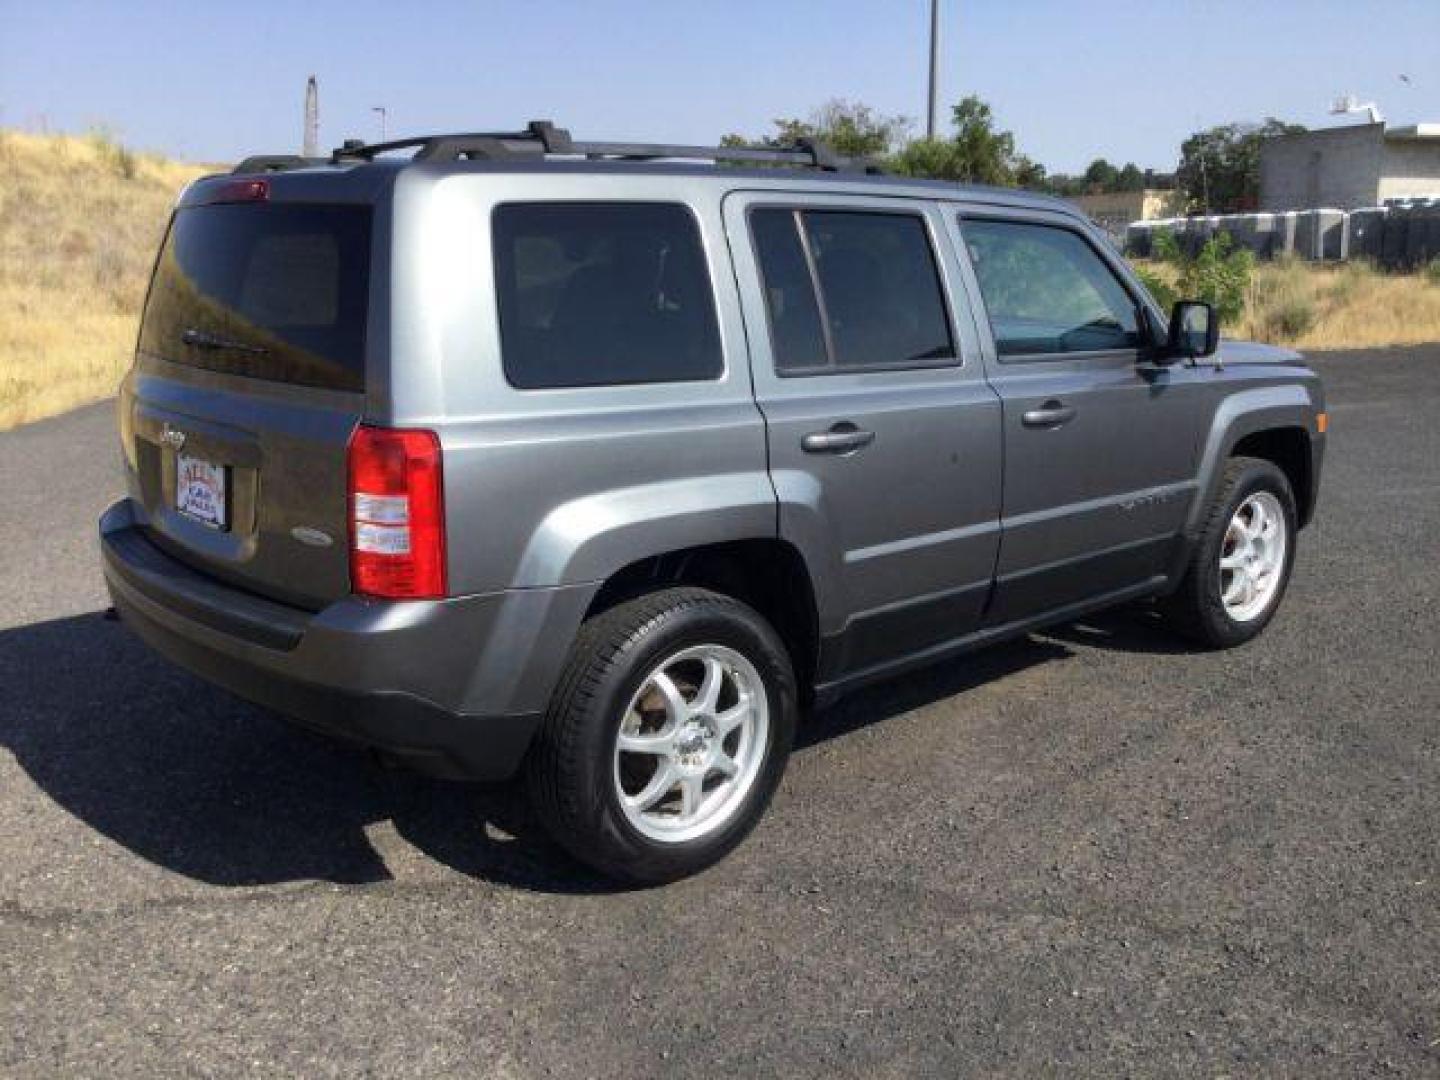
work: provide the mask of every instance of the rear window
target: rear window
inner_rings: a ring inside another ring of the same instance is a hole
[[[176,213],[160,255],[143,319],[140,349],[176,363],[255,378],[347,391],[363,391],[371,217],[367,207],[310,205],[240,204],[184,208]]]
[[[494,213],[493,232],[504,371],[513,387],[531,389],[707,380],[719,378],[723,365],[712,295],[696,221],[683,205],[638,203],[531,203],[501,205]]]

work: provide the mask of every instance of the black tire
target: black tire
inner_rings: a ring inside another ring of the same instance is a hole
[[[526,781],[537,815],[555,840],[580,860],[608,876],[632,884],[657,884],[690,875],[720,860],[744,839],[765,811],[780,780],[792,745],[797,708],[796,686],[788,652],[774,630],[758,613],[733,598],[698,588],[673,588],[629,600],[584,623],[527,760]],[[769,718],[764,756],[742,800],[711,833],[685,841],[657,840],[643,834],[626,818],[615,783],[615,746],[624,712],[653,668],[682,649],[716,644],[738,652],[755,667],[766,692]]]
[[[1187,638],[1208,648],[1227,649],[1252,640],[1264,630],[1280,605],[1289,582],[1295,556],[1298,519],[1293,491],[1286,475],[1271,461],[1248,457],[1234,457],[1227,462],[1220,486],[1209,511],[1178,589],[1159,604],[1169,626]],[[1238,508],[1256,492],[1267,491],[1276,497],[1282,510],[1286,532],[1286,548],[1277,588],[1260,614],[1241,622],[1231,616],[1222,600],[1220,558],[1228,527]]]

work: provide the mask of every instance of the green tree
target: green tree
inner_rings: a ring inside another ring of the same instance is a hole
[[[1044,183],[1044,168],[1017,152],[1014,133],[997,128],[991,107],[973,94],[952,107],[952,134],[949,139],[918,140],[909,144],[891,159],[890,166],[900,174],[956,181],[1008,186]]]
[[[724,146],[777,148],[794,146],[800,138],[812,138],[822,141],[840,154],[853,157],[884,157],[903,143],[912,123],[904,116],[883,114],[865,104],[837,98],[823,103],[805,120],[794,118],[778,118],[773,121],[775,132],[758,140],[737,134],[726,135],[721,141]]]
[[[1103,158],[1098,158],[1090,163],[1084,174],[1084,178],[1094,191],[1109,192],[1117,190],[1120,170]]]
[[[1044,191],[1049,189],[1050,183],[1045,166],[1028,158],[1024,155],[1017,155],[1014,174],[1014,181],[1017,186],[1032,190]]]
[[[1182,143],[1176,181],[1190,208],[1204,212],[1234,212],[1252,209],[1258,204],[1260,147],[1265,138],[1304,132],[1305,127],[1287,123],[1272,117],[1261,123],[1231,123],[1210,128],[1193,134]]]
[[[1119,172],[1115,189],[1126,192],[1141,191],[1146,187],[1145,174],[1132,162],[1125,165]]]

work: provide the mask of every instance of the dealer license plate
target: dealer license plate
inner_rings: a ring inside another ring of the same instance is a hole
[[[212,528],[222,530],[228,528],[226,468],[199,458],[182,454],[177,456],[176,489],[176,509],[182,514]]]

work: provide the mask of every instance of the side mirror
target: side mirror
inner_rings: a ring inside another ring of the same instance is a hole
[[[1182,300],[1175,303],[1171,315],[1166,350],[1168,357],[1195,359],[1211,356],[1217,351],[1219,340],[1219,320],[1213,306],[1207,302]]]

